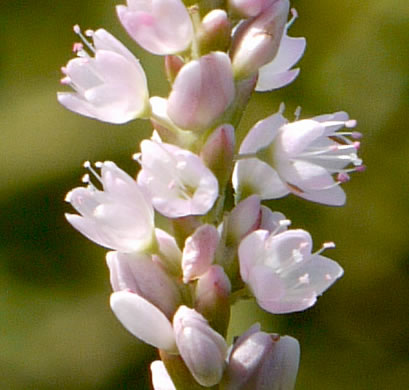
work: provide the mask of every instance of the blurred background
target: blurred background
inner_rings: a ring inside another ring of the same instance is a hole
[[[2,170],[0,184],[0,390],[113,389],[150,389],[148,365],[155,357],[155,350],[140,343],[123,328],[110,311],[108,303],[110,288],[103,250],[84,238],[64,221],[64,212],[72,210],[63,200],[67,191],[80,184],[83,160],[112,160],[133,175],[137,168],[131,158],[141,139],[150,135],[150,125],[140,120],[123,126],[108,125],[73,114],[57,104],[55,91],[63,89],[59,84],[60,69],[72,56],[72,43],[78,39],[71,30],[77,22],[83,29],[104,27],[124,42],[139,57],[147,72],[151,94],[166,95],[161,59],[147,56],[129,39],[116,18],[113,1],[72,0],[68,2],[15,0],[0,2],[0,158]],[[409,8],[406,0],[347,0],[341,1],[299,0],[293,2],[300,16],[289,32],[291,36],[306,36],[307,50],[300,64],[301,74],[293,84],[279,92],[254,95],[241,128],[242,133],[258,120],[277,111],[280,102],[286,102],[288,118],[301,105],[303,118],[344,109],[359,122],[358,130],[364,134],[361,153],[368,168],[365,173],[357,174],[345,186],[349,200],[344,208],[325,207],[291,197],[269,203],[272,208],[284,212],[294,225],[311,231],[317,250],[323,241],[335,241],[338,248],[325,254],[338,261],[345,269],[345,276],[323,296],[315,307],[303,313],[280,316],[267,315],[250,302],[235,307],[230,336],[238,335],[258,320],[266,330],[296,336],[301,343],[302,355],[296,390],[379,389],[404,389],[409,387],[409,199],[408,68]]]

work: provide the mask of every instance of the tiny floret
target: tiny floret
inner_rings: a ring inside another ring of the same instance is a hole
[[[342,269],[335,261],[320,255],[323,250],[333,247],[333,243],[326,243],[317,253],[311,253],[312,247],[312,239],[308,232],[301,230],[288,230],[278,234],[271,233],[265,230],[257,230],[246,237],[239,246],[240,274],[243,280],[249,287],[261,307],[265,310],[274,314],[294,312],[304,310],[314,305],[318,297],[338,279],[343,273]]]
[[[362,160],[358,156],[359,143],[354,140],[355,132],[351,132],[349,128],[354,127],[357,122],[349,119],[348,114],[344,112],[317,116],[310,119],[300,120],[290,123],[279,112],[257,123],[250,131],[244,140],[240,148],[240,155],[236,164],[233,179],[234,189],[239,193],[246,188],[259,195],[263,199],[272,199],[284,196],[291,192],[300,197],[319,203],[335,206],[342,206],[345,202],[346,196],[340,185],[349,180],[349,173],[363,170]],[[340,131],[344,126],[346,130]]]
[[[139,252],[149,249],[154,239],[154,212],[151,204],[139,187],[134,179],[121,170],[113,162],[107,161],[100,164],[101,172],[101,177],[93,170],[89,163],[85,164],[91,171],[102,185],[103,190],[98,190],[90,181],[87,187],[78,187],[68,193],[66,199],[81,215],[66,214],[67,220],[86,237],[100,245],[105,247],[127,253],[134,252]]]
[[[84,40],[84,45],[80,43],[73,46],[78,58],[71,59],[62,70],[65,76],[61,81],[62,84],[70,86],[75,92],[59,92],[57,96],[60,103],[68,109],[82,115],[102,121],[117,124],[121,124],[140,117],[146,117],[149,113],[149,100],[146,76],[139,62],[125,46],[103,28],[95,31],[87,30],[86,35],[92,37],[93,43],[92,45],[81,32],[78,26],[74,26],[74,31]],[[91,53],[90,55],[85,48]]]

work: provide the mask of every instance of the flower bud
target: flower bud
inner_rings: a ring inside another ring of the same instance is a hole
[[[165,70],[168,81],[172,84],[174,81],[179,71],[183,66],[184,64],[183,60],[179,57],[175,55],[169,55],[165,57]]]
[[[198,279],[195,291],[195,309],[207,319],[212,327],[222,335],[226,334],[230,316],[230,310],[229,297],[231,290],[231,284],[229,279],[220,265],[212,265],[207,272]]]
[[[257,16],[242,23],[237,30],[233,38],[231,57],[235,79],[243,79],[247,78],[257,71],[262,66],[270,62],[277,53],[285,27],[289,8],[289,0],[276,0],[273,4],[264,10]]]
[[[172,318],[181,301],[180,293],[176,285],[173,281],[165,272],[160,265],[154,262],[150,256],[142,254],[125,254],[118,252],[108,252],[107,257],[107,262],[110,272],[110,278],[112,287],[114,291],[129,290],[139,295],[160,309],[168,318]]]
[[[163,349],[170,352],[176,352],[175,338],[172,325],[164,313],[151,303],[137,294],[126,291],[119,291],[111,294],[110,304],[112,310],[119,320],[128,331],[141,340],[148,344],[152,345],[157,348]]]
[[[194,233],[194,234],[186,239],[182,258],[183,280],[185,284],[198,277],[207,271],[213,262],[219,238],[219,234],[215,226],[206,224],[199,227]]]
[[[221,390],[291,390],[294,388],[299,362],[299,344],[297,340],[288,336],[281,337],[273,334],[271,335],[260,331],[258,324],[251,328],[237,340],[231,352],[225,376],[220,386]]]
[[[246,235],[252,231],[258,228],[261,219],[260,198],[256,195],[252,195],[239,203],[232,211],[227,220],[227,244],[234,244],[238,245],[239,241]]]
[[[192,375],[202,386],[209,387],[218,384],[222,377],[225,365],[225,360],[227,353],[227,346],[225,341],[222,336],[213,330],[208,324],[205,318],[194,310],[182,305],[176,313],[173,320],[173,324],[177,347],[185,363]]]
[[[231,27],[229,19],[226,12],[224,10],[214,9],[203,18],[202,23],[198,32],[198,40],[200,48],[200,52],[203,54],[213,51],[227,51],[230,44],[231,36]]]
[[[200,157],[208,168],[214,173],[218,180],[220,188],[224,187],[224,186],[230,178],[233,164],[233,160],[235,143],[234,128],[228,124],[224,124],[215,129],[211,135],[209,136],[201,150]]]
[[[218,52],[214,52],[196,60],[192,61],[185,65],[178,73],[168,100],[167,112],[171,120],[178,126],[183,129],[192,130],[204,130],[211,126],[224,112],[233,100],[235,92],[232,69],[230,60],[226,53]]]

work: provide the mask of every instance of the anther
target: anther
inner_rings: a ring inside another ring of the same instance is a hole
[[[302,106],[298,106],[295,111],[294,113],[295,117],[296,120],[298,121],[300,117],[302,108],[300,107]]]
[[[345,122],[345,127],[350,128],[355,127],[357,125],[357,121],[352,119]]]
[[[73,28],[74,32],[80,37],[83,42],[89,49],[91,51],[94,53],[95,53],[95,49],[92,45],[82,33],[80,28],[79,25],[75,25]],[[78,52],[76,53],[80,53],[84,51],[82,50]],[[91,30],[87,30],[86,35],[88,31],[93,31]]]
[[[291,14],[292,16],[290,20],[286,25],[286,27],[287,29],[291,27],[294,22],[298,17],[298,14],[296,10],[297,9],[291,8]]]
[[[363,137],[362,133],[358,132],[354,131],[356,132],[352,132],[351,135],[351,137],[354,139],[361,139]]]
[[[85,184],[89,184],[90,182],[90,177],[88,173],[86,175],[85,173],[81,179],[81,181]]]
[[[340,172],[337,176],[337,181],[338,181],[342,183],[348,182],[350,180],[350,176],[345,172]]]

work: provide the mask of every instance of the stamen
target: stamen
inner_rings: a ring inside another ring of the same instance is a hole
[[[94,53],[95,53],[95,49],[92,45],[82,33],[80,28],[79,25],[75,25],[73,28],[74,32],[79,36],[85,45],[87,47]],[[88,30],[86,31],[90,31],[92,30]],[[81,52],[76,52],[79,53]]]
[[[338,181],[342,183],[348,182],[350,180],[350,176],[345,172],[340,172],[337,176],[337,181]]]
[[[289,29],[298,17],[298,14],[296,10],[297,9],[291,8],[291,14],[292,16],[289,22],[287,22],[286,27],[286,29]]]
[[[83,163],[84,168],[88,169],[101,184],[103,184],[102,178],[101,177],[92,167],[91,163],[88,161],[87,161]]]
[[[321,248],[319,250],[312,254],[313,255],[319,255],[323,252],[328,249],[332,249],[335,248],[335,243],[333,242],[326,242],[324,243],[323,243]]]
[[[81,179],[81,181],[85,184],[90,184],[91,182],[89,174],[87,173],[86,175],[85,173]]]
[[[357,125],[357,121],[353,119],[349,120],[345,122],[345,127],[350,128],[352,128],[356,126]]]
[[[278,226],[271,232],[271,235],[275,235],[281,228],[286,227],[291,225],[291,220],[287,219],[283,219],[278,222]]]
[[[284,102],[282,102],[279,107],[278,113],[283,114],[285,110],[285,106]]]
[[[294,113],[295,117],[295,120],[298,121],[300,117],[302,108],[300,107],[302,106],[298,106],[295,111]]]
[[[72,51],[75,53],[82,51],[84,47],[82,43],[78,42],[75,42],[73,45]]]

